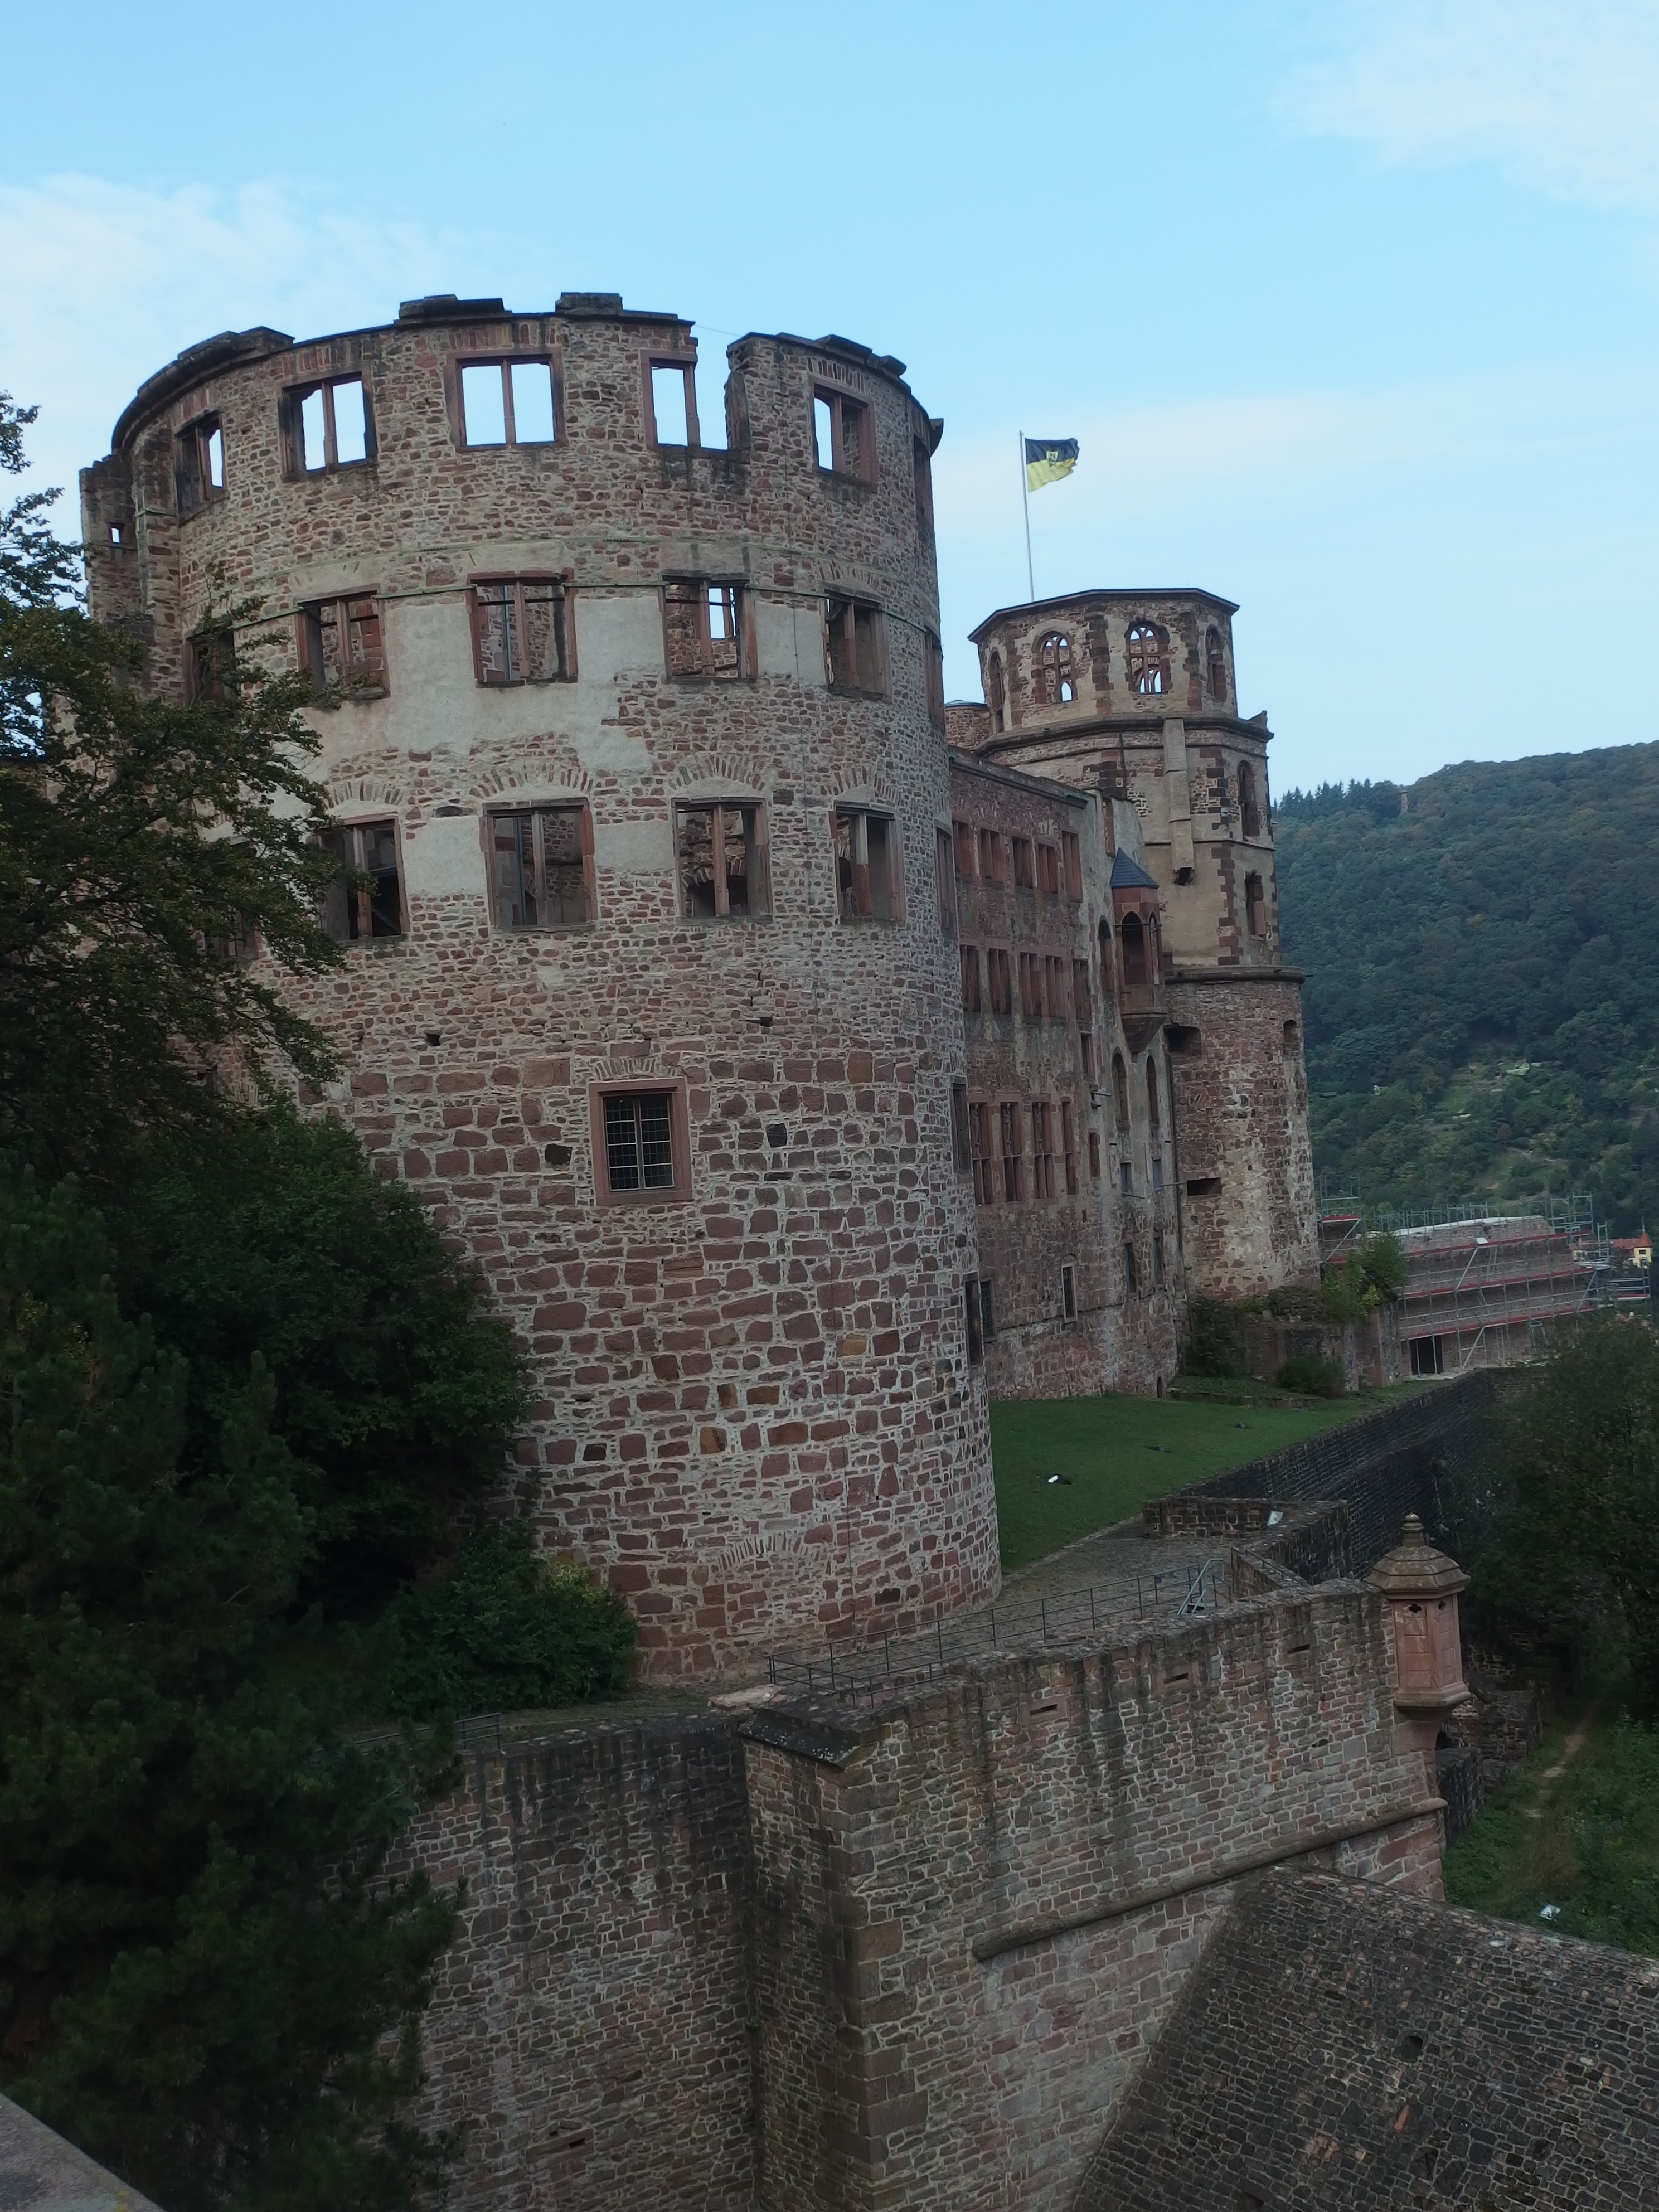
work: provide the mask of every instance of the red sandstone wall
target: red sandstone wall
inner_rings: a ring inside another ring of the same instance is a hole
[[[1227,1879],[1274,1857],[1304,1853],[1358,1875],[1438,1890],[1439,1821],[1422,1757],[1396,1744],[1391,1705],[1392,1654],[1379,1601],[1351,1586],[1240,1608],[1207,1626],[1100,1653],[1013,1661],[958,1677],[882,1723],[831,1764],[751,1740],[745,1759],[757,1862],[762,2124],[767,2145],[761,2201],[769,2207],[1061,2208],[1228,1894]]]
[[[410,1841],[436,1881],[468,1884],[462,1925],[424,2024],[430,2114],[442,2124],[465,2124],[465,2150],[452,2202],[488,2212],[613,2212],[619,2206],[731,2212],[751,2203],[756,2166],[745,1923],[749,1857],[740,1765],[729,1728],[711,1719],[574,1733],[564,1742],[468,1759],[459,1794],[422,1816]]]

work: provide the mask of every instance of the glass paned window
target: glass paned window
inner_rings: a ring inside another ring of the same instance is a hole
[[[604,1109],[607,1179],[611,1193],[672,1188],[674,1179],[671,1096],[663,1092],[605,1097]]]

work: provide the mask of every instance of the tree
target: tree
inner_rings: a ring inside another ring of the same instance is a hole
[[[319,919],[319,899],[336,866],[318,838],[326,801],[304,769],[318,743],[297,709],[313,702],[304,678],[270,675],[243,646],[254,609],[223,609],[210,693],[184,707],[144,690],[140,645],[88,617],[73,596],[74,555],[52,538],[44,518],[55,490],[17,499],[0,519],[0,1144],[52,1173],[75,1168],[116,1182],[137,1137],[150,1130],[198,1131],[222,1115],[238,1084],[269,1086],[273,1059],[318,1080],[334,1066],[327,1040],[285,1004],[265,964],[256,969],[235,951],[257,941],[277,970],[316,972],[338,956]],[[0,469],[15,475],[24,465],[22,428],[35,417],[0,394]]]
[[[386,1856],[419,1792],[434,1781],[432,1747],[354,1742],[372,1652],[354,1654],[295,1600],[318,1533],[289,1447],[274,1425],[276,1389],[258,1355],[216,1394],[212,1422],[192,1415],[188,1362],[120,1309],[104,1226],[71,1181],[44,1194],[28,1172],[0,1174],[0,1391],[9,1413],[0,1439],[0,2069],[22,2100],[177,2212],[408,2205],[449,2148],[404,2117],[419,2078],[419,2015],[456,1909],[421,1875],[389,1876]]]
[[[1481,1613],[1510,1638],[1565,1657],[1609,1638],[1624,1642],[1631,1657],[1634,1704],[1645,1713],[1659,1713],[1659,1336],[1646,1324],[1612,1316],[1583,1328],[1575,1340],[1516,1380],[1499,1407],[1480,1513],[1490,1531],[1475,1554],[1474,1595]]]

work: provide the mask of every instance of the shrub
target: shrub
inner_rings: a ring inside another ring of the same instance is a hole
[[[1242,1343],[1233,1311],[1224,1302],[1206,1297],[1194,1297],[1188,1304],[1186,1341],[1182,1362],[1184,1371],[1195,1376],[1234,1376],[1246,1372]]]
[[[1346,1375],[1341,1363],[1310,1354],[1297,1354],[1286,1360],[1279,1370],[1275,1379],[1280,1387],[1306,1395],[1338,1399],[1346,1394]]]
[[[392,1681],[392,1709],[398,1717],[419,1720],[481,1711],[560,1705],[626,1690],[637,1628],[618,1595],[581,1570],[556,1568],[538,1556],[525,1522],[485,1523],[467,1536],[448,1574],[434,1583],[404,1589],[394,1609],[402,1648]]]

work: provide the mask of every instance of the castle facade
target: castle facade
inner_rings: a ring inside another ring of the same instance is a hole
[[[261,329],[195,346],[142,387],[81,487],[91,610],[144,639],[151,683],[178,697],[210,679],[217,609],[257,599],[260,650],[311,673],[341,877],[326,916],[347,957],[326,978],[284,987],[337,1041],[349,1072],[332,1100],[482,1265],[532,1365],[537,1404],[519,1453],[547,1547],[602,1571],[636,1608],[650,1672],[702,1672],[784,1637],[900,1632],[994,1594],[999,1577],[988,1425],[990,1395],[1161,1389],[1174,1370],[1188,1293],[1267,1289],[1316,1265],[1297,979],[1279,960],[1264,721],[1237,719],[1228,605],[1200,592],[1097,592],[996,614],[979,631],[987,705],[945,705],[930,469],[940,434],[892,359],[844,340],[748,336],[728,349],[723,422],[700,421],[691,325],[599,294],[565,294],[547,314],[448,297],[406,303],[394,325],[303,343]]]

